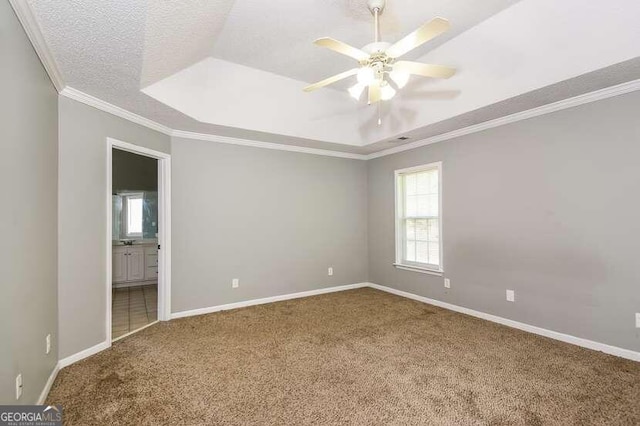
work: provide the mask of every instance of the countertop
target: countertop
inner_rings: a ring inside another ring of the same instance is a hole
[[[140,240],[134,240],[133,244],[131,244],[135,246],[146,245],[157,245],[158,243],[157,239],[142,239]],[[112,240],[112,246],[125,246],[125,245],[122,241],[118,240]]]

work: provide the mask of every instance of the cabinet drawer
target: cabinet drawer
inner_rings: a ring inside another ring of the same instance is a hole
[[[157,267],[158,265],[158,255],[156,254],[151,254],[147,253],[146,256],[145,263],[147,268],[150,267]]]
[[[154,280],[158,278],[158,268],[156,267],[147,267],[145,271],[145,280]]]

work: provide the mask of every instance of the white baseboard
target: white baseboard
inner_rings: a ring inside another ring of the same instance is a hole
[[[40,395],[36,404],[39,405],[43,405],[55,380],[60,369],[60,365],[61,364],[57,363],[51,373]]]
[[[109,348],[111,345],[109,341],[105,341],[96,345],[77,353],[67,357],[60,360],[58,364],[59,368],[61,369],[81,360],[104,350]]]
[[[388,287],[372,283],[367,283],[367,286],[393,294],[440,307],[504,325],[557,340],[598,351],[635,361],[640,361],[640,352],[638,352],[601,343],[546,329],[478,311],[444,302]]]
[[[186,317],[211,313],[226,310],[234,309],[251,306],[281,301],[312,296],[317,295],[360,288],[368,286],[368,283],[359,283],[355,284],[351,284],[295,293],[264,298],[244,301],[221,305],[185,311],[173,313],[171,315],[171,319],[181,318]]]
[[[60,370],[70,365],[90,356],[98,353],[110,347],[111,345],[109,341],[104,341],[80,352],[59,360],[49,377],[41,393],[37,403],[38,405],[42,405],[46,399],[55,380]]]

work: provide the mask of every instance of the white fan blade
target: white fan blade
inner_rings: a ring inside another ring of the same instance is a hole
[[[439,65],[426,64],[409,61],[398,61],[393,65],[393,69],[411,74],[434,78],[448,78],[455,74],[456,70],[455,68]]]
[[[449,21],[443,18],[436,17],[402,39],[394,44],[385,51],[387,55],[393,58],[397,58],[416,48],[446,31],[450,26]]]
[[[369,85],[368,96],[368,105],[373,104],[379,102],[381,97],[380,89],[380,85],[376,80]]]
[[[328,85],[343,79],[357,74],[359,69],[355,68],[333,76],[308,86],[303,89],[306,93]]]
[[[361,50],[340,41],[330,38],[326,37],[315,40],[315,44],[322,47],[325,47],[332,50],[360,61],[367,60],[370,55]]]

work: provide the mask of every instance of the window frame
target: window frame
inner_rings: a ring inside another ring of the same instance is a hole
[[[122,222],[124,225],[124,234],[126,238],[142,238],[144,234],[144,220],[142,220],[141,227],[141,232],[137,233],[133,233],[129,232],[129,199],[137,199],[139,198],[142,202],[142,208],[143,210],[141,218],[145,217],[144,216],[144,192],[134,192],[130,193],[126,193],[118,194],[122,197],[123,201],[122,213],[123,217]]]
[[[442,217],[443,209],[443,195],[442,162],[434,162],[432,163],[396,170],[394,172],[395,223],[395,261],[393,265],[397,268],[441,276],[444,272],[443,233],[443,221]],[[430,264],[405,260],[405,245],[406,232],[404,224],[404,204],[405,200],[404,179],[404,175],[433,170],[435,169],[438,173],[438,210],[439,250],[439,265]]]

